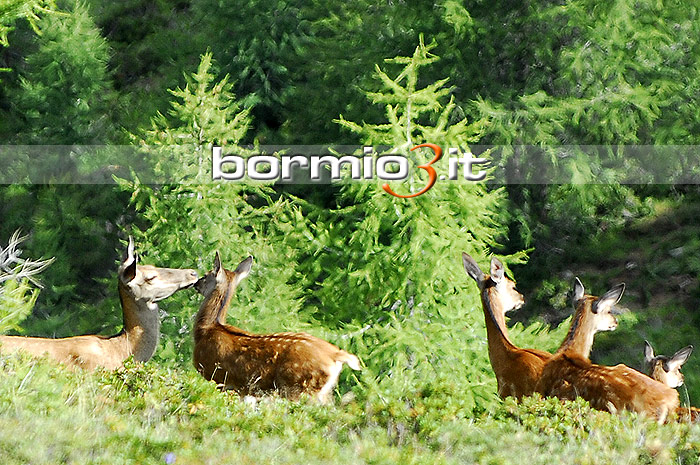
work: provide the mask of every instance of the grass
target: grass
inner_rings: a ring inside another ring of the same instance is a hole
[[[697,463],[700,458],[700,425],[672,424],[659,426],[652,421],[629,414],[615,416],[590,410],[585,402],[561,403],[554,399],[529,398],[519,404],[508,399],[489,412],[477,414],[459,408],[459,392],[429,391],[410,405],[401,400],[406,393],[381,392],[370,383],[340,387],[346,396],[336,396],[334,406],[324,407],[308,402],[293,403],[270,395],[253,406],[232,393],[221,393],[192,369],[146,364],[128,363],[125,369],[113,372],[72,371],[46,360],[34,360],[18,355],[0,356],[0,463],[7,464],[93,463],[98,464],[212,464],[216,463],[333,464],[448,464],[467,463],[500,464],[605,463]]]
[[[413,317],[393,320],[357,334],[348,348],[370,363],[360,374],[344,371],[333,406],[323,407],[310,402],[294,403],[272,396],[251,405],[232,393],[222,393],[189,367],[191,348],[165,337],[154,360],[145,364],[128,363],[125,369],[114,372],[72,371],[46,360],[35,360],[19,355],[0,355],[0,464],[217,464],[221,463],[320,464],[455,464],[650,463],[700,464],[700,425],[676,424],[661,425],[628,413],[617,416],[591,410],[584,401],[562,403],[555,399],[528,398],[521,402],[495,400],[496,385],[488,362],[482,312],[475,307],[454,319],[435,321],[418,311]],[[560,320],[572,312],[568,293],[573,275],[580,275],[588,291],[597,295],[623,280],[628,286],[621,305],[628,308],[617,331],[597,335],[593,360],[612,365],[622,362],[639,369],[644,339],[650,339],[657,353],[668,354],[700,338],[699,321],[693,310],[699,291],[700,226],[693,223],[700,204],[678,200],[654,203],[648,215],[633,219],[624,229],[610,229],[595,236],[595,248],[585,243],[572,245],[571,257],[555,272],[547,268],[547,276],[530,276],[539,287],[524,290],[534,309],[553,308]],[[565,324],[553,329],[540,324],[511,326],[511,336],[518,346],[555,350],[569,327]],[[694,353],[684,368],[688,389],[680,388],[681,401],[696,404],[700,396],[700,356]],[[517,279],[536,267],[527,265],[514,271]],[[335,342],[335,334],[319,334]],[[270,321],[257,321],[264,328]]]

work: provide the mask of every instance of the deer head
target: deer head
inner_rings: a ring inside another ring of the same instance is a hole
[[[197,280],[198,276],[196,270],[162,268],[146,265],[139,265],[132,238],[130,236],[126,256],[118,271],[118,287],[124,323],[124,328],[119,334],[107,338],[96,335],[88,335],[58,339],[0,336],[0,341],[5,349],[23,350],[34,355],[46,355],[70,366],[79,366],[90,369],[100,367],[115,369],[121,366],[126,358],[133,356],[134,360],[144,362],[150,359],[156,350],[160,329],[160,322],[157,302],[170,296],[179,290],[192,286]]]
[[[686,362],[693,350],[693,346],[691,345],[685,347],[676,352],[673,356],[669,357],[661,355],[655,356],[651,344],[645,340],[644,359],[647,374],[654,379],[672,388],[680,387],[684,381],[683,375],[680,371],[682,365]]]
[[[138,256],[135,252],[133,238],[130,237],[126,257],[119,268],[118,275],[120,283],[125,287],[137,302],[154,303],[169,297],[179,290],[192,286],[197,280],[198,276],[196,271],[192,269],[181,269],[161,268],[149,265],[138,265]]]
[[[248,276],[252,267],[253,257],[251,256],[242,261],[234,271],[225,270],[221,263],[220,254],[216,250],[213,269],[207,273],[195,283],[195,289],[206,298],[218,287],[230,283],[234,290],[243,279]]]
[[[499,302],[502,309],[503,313],[520,308],[524,303],[524,297],[516,290],[515,283],[506,277],[504,271],[504,266],[498,258],[494,257],[491,260],[490,271],[490,275],[485,275],[476,262],[470,255],[463,253],[463,263],[466,273],[475,280],[482,293],[488,293],[491,298]]]
[[[573,304],[574,308],[578,311],[588,312],[588,308],[579,309],[580,306],[590,304],[590,314],[593,316],[594,324],[593,328],[594,332],[615,330],[618,326],[618,322],[612,311],[614,305],[618,303],[624,291],[625,287],[624,282],[614,287],[601,296],[597,297],[586,295],[584,287],[579,278],[575,278]]]

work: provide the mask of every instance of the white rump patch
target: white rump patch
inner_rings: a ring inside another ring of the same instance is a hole
[[[334,365],[333,365],[328,368],[329,376],[327,381],[319,392],[318,397],[319,401],[324,404],[328,402],[328,397],[333,389],[337,384],[339,376],[343,366],[343,362],[337,360]]]

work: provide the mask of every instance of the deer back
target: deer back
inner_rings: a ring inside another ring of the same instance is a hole
[[[572,400],[577,397],[587,400],[593,408],[613,412],[624,410],[647,414],[662,422],[668,413],[673,411],[680,405],[677,392],[639,372],[622,364],[611,367],[594,364],[587,359],[573,355],[562,354],[553,357],[545,366],[536,390],[545,396],[554,396],[559,398]]]
[[[276,390],[286,397],[295,399],[302,393],[315,394],[321,402],[326,402],[330,391],[335,384],[344,363],[355,369],[360,369],[358,358],[321,339],[305,333],[254,334],[224,323],[225,316],[233,293],[243,274],[248,275],[252,261],[252,257],[243,261],[235,271],[224,270],[217,252],[214,268],[197,283],[196,288],[206,296],[196,318],[194,335],[195,345],[193,361],[197,370],[207,379],[213,380],[224,388],[247,394]]]

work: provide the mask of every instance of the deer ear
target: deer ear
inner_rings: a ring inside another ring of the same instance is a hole
[[[504,275],[504,266],[500,260],[496,257],[492,257],[490,270],[491,278],[495,283],[499,283],[503,279]]]
[[[129,243],[127,249],[127,253],[126,257],[120,267],[119,273],[122,281],[126,282],[130,282],[135,278],[136,274],[137,254],[136,256],[133,237],[129,235]]]
[[[669,367],[671,370],[681,366],[686,362],[693,350],[693,346],[689,345],[681,349],[674,354],[667,363],[668,363]]]
[[[222,265],[220,255],[218,251],[218,249],[215,253],[213,272],[216,275],[217,281],[221,281],[221,280],[225,279],[225,271]]]
[[[129,241],[127,251],[127,257],[135,259],[135,245],[132,236],[129,236]]]
[[[475,261],[471,256],[463,252],[462,257],[465,270],[469,276],[477,282],[478,285],[482,280],[483,282],[484,274]]]
[[[625,288],[625,284],[621,283],[605,293],[599,299],[595,301],[592,307],[593,314],[596,314],[611,307],[619,301],[623,293]]]
[[[645,340],[644,355],[644,359],[646,364],[651,364],[651,363],[655,356],[654,353],[653,349],[649,341]]]
[[[582,283],[578,277],[576,277],[575,280],[573,292],[573,305],[576,309],[579,301],[584,297],[585,293],[585,289]]]
[[[239,264],[235,271],[236,276],[235,277],[235,285],[237,285],[246,277],[247,277],[250,272],[252,265],[253,261],[253,257],[249,256]]]

